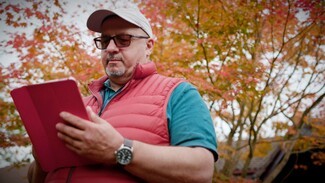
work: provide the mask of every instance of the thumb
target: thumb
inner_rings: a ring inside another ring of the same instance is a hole
[[[101,123],[105,122],[104,120],[100,118],[97,114],[92,111],[91,107],[87,106],[86,109],[87,112],[90,119],[90,121],[97,123]]]

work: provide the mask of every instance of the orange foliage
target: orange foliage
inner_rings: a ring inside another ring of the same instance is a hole
[[[244,132],[251,139],[264,136],[257,130],[265,129],[264,125],[269,121],[287,123],[283,125],[275,125],[274,131],[281,129],[288,132],[288,136],[292,136],[299,132],[302,125],[297,123],[309,121],[302,115],[324,92],[324,50],[319,46],[324,44],[323,27],[321,22],[325,20],[321,0],[311,1],[300,0],[294,1],[281,0],[277,1],[221,1],[191,0],[187,1],[155,0],[145,0],[139,2],[141,11],[149,17],[156,37],[156,42],[152,60],[156,62],[159,72],[168,76],[184,77],[198,87],[205,100],[211,104],[210,109],[235,133],[232,135],[242,138]],[[6,36],[10,39],[0,41],[1,46],[9,50],[4,54],[11,54],[18,57],[17,61],[7,66],[0,64],[0,95],[1,147],[26,144],[26,139],[22,125],[9,96],[9,91],[13,88],[21,85],[68,77],[72,76],[78,80],[82,94],[87,95],[87,83],[92,79],[100,77],[104,73],[99,61],[99,52],[95,52],[95,47],[87,45],[83,39],[85,34],[91,38],[91,33],[82,31],[74,23],[63,21],[75,17],[79,17],[87,11],[86,3],[78,5],[78,11],[71,15],[66,12],[67,8],[66,1],[51,1],[27,2],[22,4],[6,2],[0,2],[0,14],[7,26],[18,31],[5,31]],[[323,135],[325,130],[311,121],[312,129]],[[251,151],[263,154],[262,147]],[[105,8],[104,4],[93,5]],[[298,17],[305,14],[310,16]],[[228,140],[227,133],[224,138]],[[18,129],[19,133],[13,134]],[[306,145],[306,141],[300,141]],[[320,107],[325,108],[323,103]]]
[[[216,112],[214,116],[233,132],[232,137],[224,135],[222,139],[229,139],[248,140],[252,149],[249,153],[251,157],[265,153],[262,147],[255,145],[263,138],[268,137],[273,131],[276,135],[286,133],[286,141],[302,133],[303,123],[307,123],[306,116],[315,117],[315,112],[310,112],[309,108],[314,108],[324,112],[324,108],[320,102],[324,96],[325,82],[324,73],[324,50],[320,46],[324,44],[323,27],[324,16],[323,4],[320,0],[312,1],[299,0],[295,1],[282,0],[278,1],[244,1],[240,0],[228,1],[208,1],[204,0],[172,1],[165,0],[155,1],[140,1],[143,12],[149,17],[157,38],[153,60],[157,61],[160,72],[167,75],[184,77],[197,86],[204,98],[211,104],[210,109]],[[281,121],[282,125],[278,123],[274,129],[269,129],[267,123]],[[230,156],[237,154],[230,149],[223,149],[225,154]],[[310,148],[308,141],[300,141]],[[228,142],[227,146],[231,147],[235,142]],[[323,129],[320,134],[325,134]]]
[[[67,16],[61,2],[43,1],[45,2],[27,2],[24,4],[20,4],[5,2],[0,3],[0,8],[6,10],[0,12],[5,18],[6,26],[16,28],[16,31],[5,32],[9,39],[1,41],[1,45],[3,45],[10,50],[14,50],[7,53],[17,57],[17,61],[12,63],[8,66],[0,65],[1,73],[0,77],[1,81],[0,90],[2,94],[0,100],[1,107],[0,114],[1,126],[0,137],[1,135],[0,147],[17,146],[25,146],[29,144],[29,140],[24,129],[10,97],[9,92],[15,87],[28,84],[41,82],[49,80],[71,77],[75,78],[79,83],[81,92],[85,95],[88,93],[87,86],[89,80],[98,78],[103,74],[103,70],[99,61],[99,57],[94,55],[94,46],[87,46],[81,38],[83,36],[78,28],[73,24],[63,24],[61,20]],[[53,9],[57,8],[55,13],[50,13],[46,8],[50,6]],[[28,26],[28,31],[23,30]]]

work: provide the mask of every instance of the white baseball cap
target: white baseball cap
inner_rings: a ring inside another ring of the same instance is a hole
[[[145,16],[136,8],[120,8],[111,10],[105,9],[103,9],[97,10],[90,15],[87,21],[87,27],[92,31],[101,33],[101,27],[103,20],[107,17],[112,15],[116,15],[129,22],[137,26],[142,29],[151,39],[153,36],[152,29],[149,22]]]

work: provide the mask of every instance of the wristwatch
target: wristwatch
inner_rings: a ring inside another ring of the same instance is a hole
[[[121,165],[129,165],[127,164],[131,163],[133,156],[133,141],[125,138],[124,141],[124,142],[121,146],[116,152],[115,150],[115,155],[117,163]]]

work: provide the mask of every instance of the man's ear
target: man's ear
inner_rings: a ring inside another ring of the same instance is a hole
[[[146,55],[148,58],[151,54],[153,50],[154,44],[154,39],[153,38],[149,38],[146,43]]]

